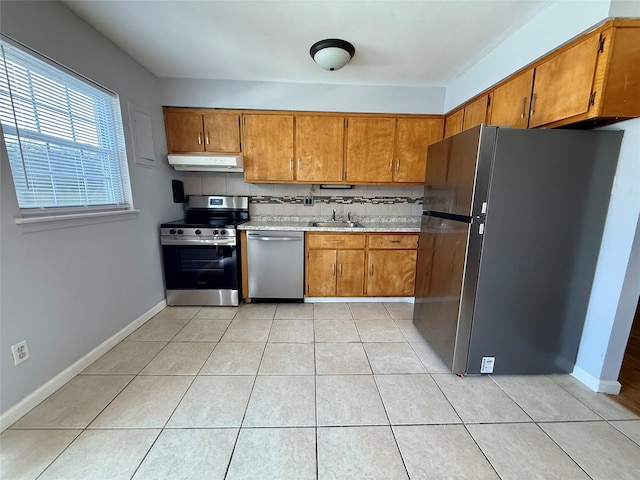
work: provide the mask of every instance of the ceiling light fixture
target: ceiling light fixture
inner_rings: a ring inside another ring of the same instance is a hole
[[[353,45],[345,40],[337,39],[325,39],[317,42],[310,47],[310,54],[314,61],[321,67],[326,70],[333,71],[338,70],[345,66],[351,59],[355,53],[355,49]]]

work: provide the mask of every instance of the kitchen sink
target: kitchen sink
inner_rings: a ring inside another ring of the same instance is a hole
[[[357,222],[337,221],[321,221],[317,222],[313,222],[311,226],[318,227],[331,227],[350,228],[354,228],[363,226]]]

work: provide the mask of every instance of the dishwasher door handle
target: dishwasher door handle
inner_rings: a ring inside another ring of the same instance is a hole
[[[267,236],[253,235],[249,235],[247,236],[248,240],[273,241],[302,241],[302,238],[298,237],[273,237]]]

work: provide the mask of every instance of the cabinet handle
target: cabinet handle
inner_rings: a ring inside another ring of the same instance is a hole
[[[332,276],[335,276],[335,264],[332,264]]]
[[[201,145],[202,143],[202,135],[199,131],[198,136],[198,144]]]
[[[400,168],[400,159],[397,159],[396,171],[399,172]]]
[[[332,243],[340,243],[340,244],[344,242],[343,240],[332,240]]]
[[[520,118],[523,119],[524,119],[526,110],[526,105],[527,101],[526,97],[523,98],[521,114]]]
[[[297,169],[300,170],[301,168],[301,162],[299,157],[297,160]]]
[[[210,138],[209,131],[206,132],[205,140],[207,145],[211,144],[210,143]]]
[[[343,274],[342,268],[342,264],[339,264],[339,273],[341,277]]]
[[[292,172],[293,168],[293,158],[290,158],[290,169]]]
[[[389,243],[401,243],[401,241],[399,240],[389,240]]]
[[[537,97],[537,93],[534,93],[532,98],[531,105],[531,111],[530,115],[534,115],[535,113],[535,105]]]
[[[393,160],[390,160],[389,168],[391,172],[392,170],[393,172]]]
[[[373,264],[371,264],[370,267],[370,276],[373,276]]]

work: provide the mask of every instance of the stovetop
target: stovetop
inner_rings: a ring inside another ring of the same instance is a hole
[[[196,237],[200,238],[207,237],[230,237],[236,235],[236,226],[249,220],[249,198],[237,196],[189,196],[185,205],[185,215],[184,219],[161,224],[161,237],[171,236],[180,237]]]

